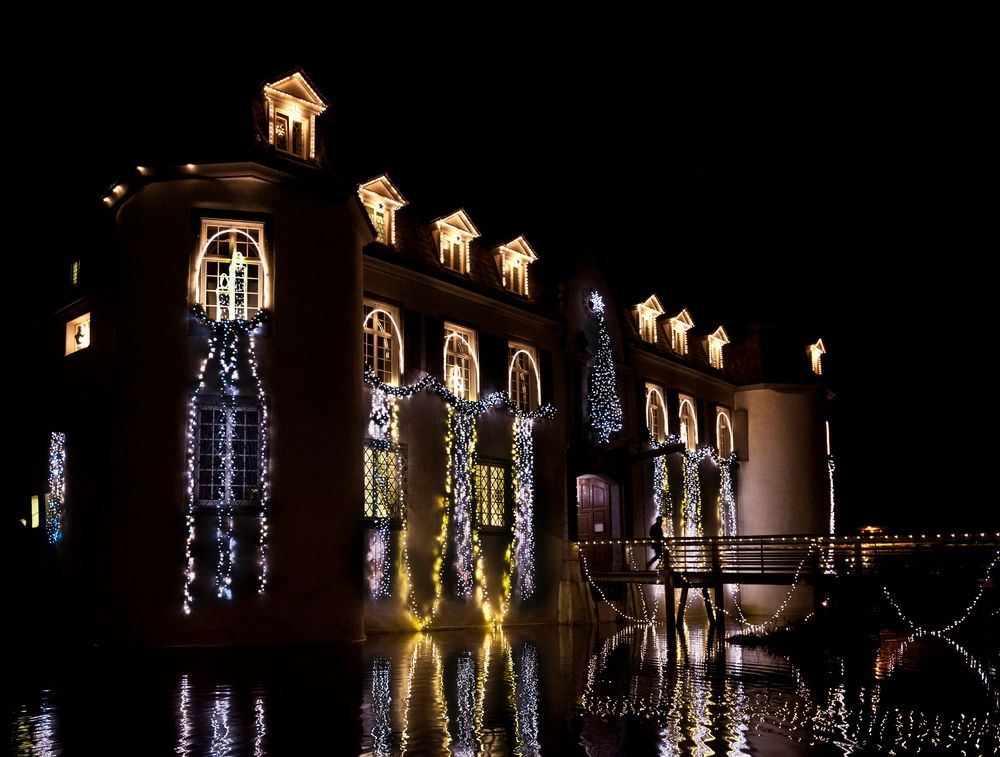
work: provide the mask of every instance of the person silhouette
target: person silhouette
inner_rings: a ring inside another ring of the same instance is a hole
[[[664,536],[663,527],[663,516],[658,516],[650,528],[649,533],[650,538],[654,540],[652,546],[655,554],[647,563],[647,570],[655,562],[661,559],[663,554],[663,541]]]

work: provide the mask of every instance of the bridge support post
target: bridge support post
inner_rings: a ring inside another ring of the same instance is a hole
[[[676,609],[673,577],[673,573],[670,569],[668,552],[664,554],[664,573],[663,577],[664,597],[664,606],[668,633],[673,634],[676,630],[676,620],[675,615]]]

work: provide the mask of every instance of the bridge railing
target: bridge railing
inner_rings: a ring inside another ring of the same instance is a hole
[[[816,575],[821,574],[858,575],[903,572],[915,568],[949,573],[980,570],[992,560],[1000,546],[1000,533],[922,535],[882,534],[842,536],[807,534],[724,537],[675,537],[663,539],[666,568],[674,572],[682,573],[731,575]],[[601,553],[600,548],[631,549],[635,564],[640,565],[653,555],[653,538],[581,540],[579,544],[586,554],[595,557]],[[611,565],[592,564],[589,568],[592,573],[608,572]],[[632,566],[622,562],[625,571],[633,570]]]

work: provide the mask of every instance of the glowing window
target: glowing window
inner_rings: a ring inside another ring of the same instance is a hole
[[[540,400],[540,379],[537,356],[533,347],[516,343],[509,343],[509,374],[508,391],[512,402],[522,411],[532,411],[538,407]]]
[[[30,523],[30,528],[37,529],[40,525],[41,513],[39,495],[32,495],[31,498]]]
[[[79,285],[79,281],[81,266],[81,260],[74,260],[71,265],[71,284],[75,287]]]
[[[397,385],[402,371],[402,340],[399,326],[400,320],[398,309],[385,304],[370,300],[365,300],[363,325],[364,359],[365,364],[371,367],[380,380],[388,384]]]
[[[498,246],[494,251],[494,257],[501,275],[502,283],[504,288],[518,295],[528,296],[530,291],[528,272],[528,266],[537,260],[537,255],[532,247],[522,235],[506,243]]]
[[[195,483],[195,500],[198,505],[219,507],[223,502],[236,506],[253,506],[260,504],[261,457],[262,441],[261,430],[261,408],[255,404],[240,403],[234,409],[228,408],[221,402],[207,398],[197,405],[196,448],[194,479]]]
[[[91,343],[91,317],[89,312],[74,319],[67,322],[65,332],[65,355],[69,355],[89,347]]]
[[[482,463],[476,465],[475,474],[475,488],[476,522],[479,527],[495,527],[499,528],[504,526],[506,482],[505,468],[501,465]]]
[[[383,174],[358,186],[359,196],[376,233],[376,240],[387,245],[395,245],[395,212],[409,203],[392,182],[387,174]]]
[[[635,312],[639,329],[640,336],[643,341],[653,344],[657,343],[657,318],[664,313],[663,307],[655,294],[653,294],[646,301],[635,306]]]
[[[724,458],[729,456],[733,451],[733,437],[731,420],[727,411],[720,408],[717,411],[716,429],[717,447],[719,455]]]
[[[461,327],[446,323],[445,328],[444,363],[444,380],[448,389],[461,399],[476,400],[478,396],[479,371],[475,332]]]
[[[707,336],[709,362],[711,366],[717,369],[722,370],[724,366],[723,359],[723,346],[731,342],[728,335],[721,325],[716,331]]]
[[[240,221],[202,220],[198,283],[199,300],[210,320],[249,320],[264,306],[263,255],[263,224]]]
[[[470,272],[471,263],[469,246],[472,239],[478,238],[480,234],[464,210],[459,210],[447,216],[443,216],[433,221],[435,239],[438,245],[440,262],[444,267],[463,274]]]
[[[683,443],[688,450],[696,450],[698,442],[698,433],[695,409],[695,400],[690,397],[682,395],[680,398],[679,413],[679,434]]]
[[[405,516],[406,448],[402,445],[397,445],[387,448],[368,439],[364,451],[364,516],[368,518],[386,518],[401,521]]]
[[[455,235],[456,236],[443,238],[442,243],[442,262],[448,268],[455,271],[463,273],[467,271],[467,243],[461,236]]]
[[[671,348],[677,355],[688,355],[688,338],[687,333],[694,325],[693,321],[686,307],[676,316],[668,320],[671,340]]]
[[[647,427],[651,441],[662,442],[667,434],[666,409],[662,390],[659,386],[652,384],[646,384],[646,417]]]

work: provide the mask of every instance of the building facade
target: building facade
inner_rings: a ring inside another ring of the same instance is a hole
[[[105,285],[79,288],[52,320],[46,344],[52,359],[47,478],[25,474],[35,503],[24,524],[47,534],[53,558],[66,566],[78,620],[90,636],[114,642],[153,644],[280,643],[361,639],[366,630],[443,627],[489,623],[591,622],[599,596],[585,584],[586,569],[645,562],[650,555],[593,546],[580,556],[577,539],[644,537],[659,514],[673,536],[826,531],[830,505],[820,342],[786,351],[792,370],[769,373],[761,334],[734,343],[722,325],[703,330],[685,307],[665,308],[654,292],[635,303],[592,262],[555,276],[536,273],[539,252],[523,237],[490,241],[488,222],[457,208],[431,219],[412,212],[405,191],[386,174],[347,182],[325,168],[323,115],[328,103],[301,71],[263,85],[247,114],[253,141],[236,161],[138,167],[109,190],[102,202],[114,225]],[[72,283],[87,260],[68,260]],[[767,609],[767,592],[745,600]]]

